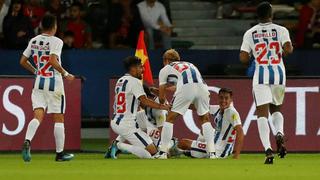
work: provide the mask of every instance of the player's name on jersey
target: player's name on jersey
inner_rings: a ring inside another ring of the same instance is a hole
[[[31,48],[34,49],[48,51],[50,50],[49,45],[36,45],[35,44],[31,45]]]
[[[277,33],[275,32],[265,32],[261,33],[254,33],[254,35],[253,35],[255,39],[262,38],[273,38],[277,37]]]

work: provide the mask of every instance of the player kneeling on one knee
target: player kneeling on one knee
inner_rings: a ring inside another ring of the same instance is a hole
[[[234,150],[233,158],[238,159],[240,155],[241,148],[243,143],[244,135],[239,114],[235,108],[231,105],[232,101],[232,90],[226,88],[222,88],[219,92],[218,99],[219,105],[210,105],[210,114],[213,115],[214,119],[213,121],[215,125],[215,137],[214,139],[216,151],[216,156],[219,158],[224,158],[231,155]],[[205,140],[200,133],[197,140],[184,139],[180,140],[178,144],[178,148],[184,150],[185,155],[197,158],[207,158],[206,144]]]
[[[152,140],[145,132],[140,129],[136,121],[137,117],[137,111],[141,103],[144,107],[150,107],[156,109],[169,110],[171,106],[160,104],[148,98],[147,97],[142,85],[141,79],[142,79],[143,68],[140,59],[136,57],[127,57],[124,61],[124,65],[127,73],[117,81],[115,88],[114,116],[111,122],[111,129],[120,136],[114,141],[108,150],[105,156],[107,158],[117,158],[117,154],[121,151],[125,151],[133,154],[141,158],[152,158],[153,155],[157,153],[157,149]],[[124,142],[126,141],[130,144]]]

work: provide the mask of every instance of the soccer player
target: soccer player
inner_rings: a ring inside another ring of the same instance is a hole
[[[111,154],[115,154],[114,151],[120,150],[129,152],[141,158],[150,158],[157,153],[157,149],[153,143],[152,139],[143,131],[137,126],[136,117],[137,119],[137,111],[141,102],[142,106],[149,107],[156,109],[169,110],[171,106],[157,103],[147,97],[143,89],[142,83],[141,81],[142,77],[143,69],[140,58],[129,56],[124,61],[124,65],[127,73],[117,81],[115,88],[114,116],[114,117],[111,121],[111,127],[113,131],[119,135],[122,140],[118,140],[114,141],[106,154],[105,158],[111,158]],[[131,144],[124,143],[125,140]]]
[[[231,89],[225,88],[219,89],[218,100],[218,105],[210,105],[210,114],[214,117],[215,131],[215,138],[216,156],[219,158],[225,158],[232,154],[235,149],[233,157],[235,159],[239,159],[241,150],[243,143],[244,135],[239,114],[235,108],[231,105],[232,101],[233,93]],[[183,150],[186,155],[197,158],[205,158],[207,155],[206,147],[206,143],[201,134],[200,133],[197,140],[184,139],[180,140],[179,139],[178,148]]]
[[[186,111],[192,103],[194,105],[196,110],[202,124],[202,129],[203,133],[207,146],[208,157],[212,159],[216,158],[215,152],[214,141],[214,130],[210,122],[209,115],[209,104],[210,94],[207,86],[203,80],[201,75],[198,69],[192,63],[180,61],[180,56],[176,50],[170,49],[165,52],[163,56],[163,60],[164,66],[161,70],[159,74],[159,98],[161,103],[164,103],[166,100],[166,96],[165,92],[168,85],[168,79],[176,78],[176,89],[174,95],[173,105],[171,111],[169,111],[166,121],[163,125],[161,136],[161,142],[160,151],[157,158],[163,159],[167,159],[168,148],[173,135],[173,124],[176,118],[180,115],[184,115]]]
[[[160,139],[162,127],[165,120],[167,114],[167,110],[156,109],[148,107],[141,107],[145,109],[143,109],[137,112],[136,118],[136,122],[138,126],[142,131],[146,132],[148,136],[152,139],[154,145],[158,148],[160,145]],[[158,89],[154,87],[150,88],[145,85],[143,85],[144,91],[146,94],[147,98],[151,99],[158,103],[159,99],[157,95],[155,94],[158,94]],[[108,148],[112,151],[108,153],[107,152],[105,158],[108,158],[117,159],[117,155],[122,152],[127,153],[129,152],[125,151],[122,151],[117,148],[116,147],[111,145],[112,146]],[[171,142],[170,149],[170,155],[178,155],[178,151],[176,147],[177,143],[177,139],[173,138]],[[124,140],[119,134],[115,141],[121,142],[125,142],[125,138]]]
[[[284,143],[284,134],[283,127],[284,119],[280,110],[284,99],[286,79],[285,68],[282,57],[292,53],[293,49],[288,30],[284,27],[272,23],[272,5],[268,2],[263,2],[258,5],[256,13],[260,23],[248,30],[244,35],[240,55],[240,61],[244,63],[248,63],[252,53],[255,59],[255,70],[253,80],[253,94],[257,109],[256,113],[258,117],[257,121],[259,134],[261,141],[265,150],[266,155],[265,164],[273,164],[274,156],[269,137],[270,131],[268,123],[268,117],[270,111],[273,124],[277,132],[276,137],[278,155],[282,158],[285,156],[287,152]]]
[[[70,81],[74,80],[74,76],[66,71],[61,65],[61,53],[63,45],[63,41],[60,39],[54,36],[57,29],[57,22],[56,17],[49,15],[45,15],[42,20],[41,25],[43,33],[31,39],[20,60],[20,64],[27,70],[36,75],[33,91],[31,96],[34,114],[34,118],[29,122],[27,129],[25,139],[22,150],[22,154],[23,160],[27,162],[31,160],[30,147],[31,149],[31,142],[40,124],[44,120],[45,111],[49,114],[53,114],[53,119],[55,123],[54,128],[54,132],[56,147],[56,161],[66,161],[71,160],[74,156],[71,154],[64,153],[65,130],[64,125],[64,116],[66,104],[65,99],[65,95],[63,81],[63,77]],[[27,60],[31,56],[36,66],[36,68]]]

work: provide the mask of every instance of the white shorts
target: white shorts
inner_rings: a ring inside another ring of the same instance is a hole
[[[66,105],[65,96],[64,94],[58,93],[52,91],[48,91],[36,89],[33,89],[32,91],[32,95],[31,95],[33,110],[34,110],[38,108],[42,108],[47,111],[48,114],[52,113],[63,114],[65,113],[65,109]]]
[[[199,158],[207,158],[208,156],[207,152],[206,151],[206,142],[201,141],[197,141],[193,140],[192,143],[190,152],[192,157]],[[219,158],[225,158],[231,155],[233,149],[231,148],[233,147],[226,147],[222,148],[216,147],[216,156]],[[226,149],[228,150],[225,150]]]
[[[277,106],[282,104],[284,99],[285,93],[285,86],[283,85],[269,85],[259,84],[253,86],[253,94],[256,105],[257,106],[259,106],[267,104],[273,104]]]
[[[145,148],[149,145],[154,143],[153,142],[152,140],[146,133],[136,126],[136,122],[132,121],[132,122],[128,120],[129,121],[124,120],[120,121],[119,125],[118,123],[117,125],[115,120],[111,120],[111,126],[112,130],[126,140],[132,145],[144,148]]]
[[[208,90],[208,87],[204,84],[194,83],[196,84],[189,84],[183,85],[179,91],[175,94],[173,102],[173,106],[171,110],[172,111],[181,114],[179,115],[184,115],[187,110],[190,106],[192,104],[194,105],[197,111],[197,114],[200,116],[204,115],[209,112],[209,108],[210,94]]]

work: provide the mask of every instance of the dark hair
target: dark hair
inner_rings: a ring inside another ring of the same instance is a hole
[[[265,1],[263,2],[262,2],[257,6],[256,13],[259,20],[264,20],[268,18],[271,18],[272,16],[272,6],[269,2]]]
[[[233,96],[233,92],[232,89],[228,88],[222,88],[219,90],[219,94],[223,93],[227,93],[231,95],[230,96],[231,98]]]
[[[143,84],[143,88],[148,98],[149,97],[154,97],[154,96],[150,90],[150,89],[147,85]]]
[[[49,30],[53,29],[57,22],[57,20],[55,16],[50,14],[46,14],[42,19],[41,24],[43,30]]]
[[[136,66],[140,64],[141,64],[141,59],[137,58],[139,57],[133,56],[128,56],[128,57],[124,59],[123,64],[124,62],[124,67],[126,71],[129,71],[132,66]]]
[[[21,4],[21,8],[19,12],[18,11],[18,16],[19,18],[24,17],[23,10],[24,1],[22,0],[12,0],[10,5],[9,8],[9,9],[6,16],[10,16],[12,13],[13,9],[13,5],[16,4]]]

